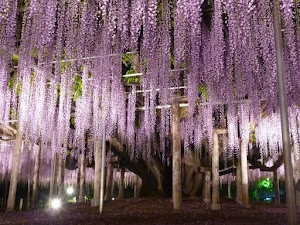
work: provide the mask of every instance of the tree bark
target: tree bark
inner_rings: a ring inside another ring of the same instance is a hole
[[[249,205],[249,201],[248,178],[248,168],[247,153],[247,149],[248,143],[243,140],[241,142],[241,166],[242,184],[242,205],[246,207],[250,206]]]
[[[219,146],[218,133],[215,131],[213,131],[213,143],[212,162],[212,179],[213,177],[212,184],[212,204],[211,206],[212,210],[221,210],[220,197],[220,192],[219,188],[220,184],[219,175]]]
[[[32,202],[32,207],[36,207],[37,203],[38,190],[39,186],[39,181],[40,167],[41,149],[41,144],[40,144],[37,149],[37,151],[35,157],[34,174],[33,181],[33,185]]]
[[[117,138],[112,138],[110,141],[112,151],[117,158],[118,156],[119,166],[125,168],[138,175],[142,179],[140,190],[140,196],[146,197],[151,196],[158,196],[169,197],[172,193],[172,170],[171,166],[166,165],[162,165],[162,162],[160,158],[155,156],[151,156],[151,165],[149,162],[142,159],[132,160],[127,152],[123,151],[124,148],[120,142]],[[162,186],[163,189],[160,189],[160,187],[157,175],[158,174],[154,172],[160,171],[160,181],[163,181]],[[155,169],[151,167],[155,165]]]
[[[14,210],[16,195],[18,179],[19,172],[20,158],[21,154],[22,142],[23,133],[19,131],[18,133],[17,131],[16,139],[14,147],[14,151],[12,161],[11,180],[10,178],[9,194],[7,204],[7,211],[12,211]]]
[[[180,133],[180,109],[179,104],[180,103],[176,102],[172,104],[172,119],[173,117],[172,125],[172,134],[173,152],[172,150],[173,156],[172,154],[173,160],[173,183],[172,187],[173,193],[173,209],[176,211],[180,211],[182,208],[182,198],[181,167],[181,143],[180,138],[181,140]]]
[[[85,155],[82,153],[80,156],[80,180],[79,197],[79,203],[80,203],[84,202],[85,198],[84,199],[85,195],[85,189],[84,191],[85,187]]]

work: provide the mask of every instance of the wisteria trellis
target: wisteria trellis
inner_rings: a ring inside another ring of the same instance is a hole
[[[17,10],[17,0],[2,0],[0,4],[0,119],[3,124],[7,124],[9,120],[18,120],[19,129],[23,131],[27,140],[35,143],[40,139],[43,144],[43,156],[51,158],[57,152],[66,153],[68,145],[79,150],[84,150],[87,133],[101,140],[103,124],[107,126],[107,138],[117,134],[125,138],[131,148],[131,157],[147,157],[158,152],[152,149],[151,142],[155,137],[154,132],[160,131],[160,151],[164,160],[170,154],[165,150],[168,143],[165,137],[169,135],[171,117],[169,108],[163,108],[158,116],[156,106],[171,104],[174,96],[179,94],[170,88],[186,84],[187,88],[184,94],[188,97],[189,111],[188,116],[182,124],[182,137],[186,147],[193,143],[196,149],[201,147],[201,141],[206,138],[211,148],[212,143],[212,129],[216,122],[212,116],[219,106],[225,107],[221,113],[228,128],[228,145],[225,156],[227,158],[239,153],[239,137],[248,141],[250,132],[254,133],[263,158],[277,158],[281,148],[278,98],[276,76],[276,62],[272,10],[272,1],[234,0],[214,0],[212,19],[204,19],[204,9],[208,3],[203,0],[95,0],[83,0],[79,1],[67,0],[34,0],[26,1],[20,44],[16,38]],[[300,70],[300,29],[297,25],[300,19],[295,17],[300,6],[296,6],[294,0],[281,0],[281,10],[283,18],[285,59],[291,122],[291,132],[294,142],[295,157],[299,157],[299,128],[296,124],[298,117]],[[132,88],[128,97],[122,82],[122,56],[127,52],[133,52],[139,57],[140,71],[143,75],[140,86]],[[136,118],[138,90],[145,90],[143,97],[145,110]],[[261,101],[266,101],[269,118],[260,118]],[[81,84],[81,92],[78,98],[73,95],[76,75]],[[11,56],[17,53],[19,57],[16,73],[11,73],[12,63]],[[75,133],[70,127],[70,119],[75,116]],[[256,130],[250,130],[250,123],[257,123]],[[246,99],[247,103],[239,104],[235,102]],[[2,151],[1,158],[7,157]],[[272,133],[267,130],[272,125]]]

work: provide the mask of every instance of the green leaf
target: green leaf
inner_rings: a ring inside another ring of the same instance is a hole
[[[255,142],[256,142],[255,132],[252,132],[251,137],[252,135],[252,141]]]
[[[17,54],[13,54],[12,57],[13,62],[15,63],[16,61],[16,64],[19,60],[19,55]]]
[[[205,86],[204,85],[200,85],[198,89],[202,96],[203,95],[205,98],[205,100],[208,100],[209,98],[207,90]]]
[[[131,77],[126,77],[122,79],[124,81],[122,82],[129,83],[140,83],[141,81],[141,80],[140,76],[135,76]]]
[[[77,74],[77,75],[74,76],[74,84],[72,88],[73,90],[74,100],[76,101],[82,94],[82,80],[81,76]]]
[[[15,73],[10,79],[8,84],[10,89],[12,90],[14,85]]]
[[[22,91],[22,86],[19,82],[17,86],[17,95],[20,96]]]
[[[36,73],[32,72],[30,82],[30,84],[33,84],[35,80],[35,74]]]
[[[75,123],[75,117],[71,117],[71,123],[74,127]]]

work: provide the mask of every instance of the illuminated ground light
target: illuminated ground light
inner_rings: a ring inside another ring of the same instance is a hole
[[[74,192],[74,188],[72,187],[68,187],[66,191],[68,195],[72,195]]]
[[[62,204],[60,199],[53,199],[51,202],[51,208],[56,210],[60,208],[61,208],[61,206]]]
[[[272,201],[272,198],[268,197],[266,197],[264,201]]]

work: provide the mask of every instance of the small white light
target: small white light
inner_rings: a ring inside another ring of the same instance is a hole
[[[115,198],[112,198],[112,200],[115,200]]]
[[[73,187],[68,187],[66,191],[68,195],[72,195],[74,192],[74,191]]]
[[[60,208],[62,203],[61,204],[61,200],[59,199],[53,199],[51,202],[51,207],[56,210]]]

